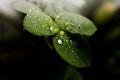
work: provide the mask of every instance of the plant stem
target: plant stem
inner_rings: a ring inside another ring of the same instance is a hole
[[[66,75],[64,76],[64,80],[68,80],[68,78],[72,70],[72,68],[73,67],[69,66],[68,65]]]
[[[46,43],[51,50],[53,50],[53,46],[51,44],[48,40],[48,37],[46,36],[44,36],[44,39]]]

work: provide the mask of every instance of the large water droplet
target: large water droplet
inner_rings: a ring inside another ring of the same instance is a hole
[[[58,44],[63,44],[63,41],[60,39],[58,39]]]
[[[51,32],[53,30],[53,26],[51,26],[50,28]]]

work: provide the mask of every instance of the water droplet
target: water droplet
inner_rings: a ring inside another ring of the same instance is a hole
[[[34,27],[38,26],[36,25],[35,23]]]
[[[70,39],[70,43],[73,43],[72,39],[71,41]]]
[[[66,42],[70,41],[66,39]]]
[[[78,26],[80,27],[80,23]]]
[[[76,62],[74,61],[78,61],[74,59],[73,61]]]
[[[50,29],[51,32],[54,33],[58,33],[59,32],[59,28],[58,28],[51,26]]]
[[[60,31],[60,33],[62,36],[66,33],[64,31]]]
[[[74,50],[72,50],[72,53],[74,53]]]
[[[57,15],[56,17],[57,19],[61,17]]]
[[[35,8],[32,8],[28,10],[30,11],[28,12],[32,12],[34,9]]]
[[[38,19],[38,21],[41,21],[41,19]]]
[[[42,25],[42,29],[43,28],[46,26]]]
[[[76,56],[79,60],[80,57],[76,55]]]
[[[60,39],[58,39],[58,44],[63,44],[63,41]]]
[[[48,30],[49,30],[49,28],[45,28]]]
[[[30,12],[33,10],[29,9],[29,13]]]
[[[53,26],[52,27],[51,25],[50,30],[53,31]]]
[[[70,27],[66,27],[66,30],[71,30],[71,28]]]

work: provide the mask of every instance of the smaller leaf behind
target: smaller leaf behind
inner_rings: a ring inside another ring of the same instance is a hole
[[[66,75],[64,76],[64,80],[83,80],[83,78],[81,74],[79,73],[81,72],[79,72],[74,68],[70,66],[67,66],[66,68],[67,72],[66,70]]]
[[[79,15],[74,13],[62,12],[63,13],[59,13],[59,15],[57,15],[55,19],[56,23],[60,26],[60,28],[64,30],[75,34],[79,34],[89,36],[93,35],[97,29],[93,23],[91,22],[93,21],[91,21],[87,18],[81,15]]]
[[[91,62],[91,59],[90,50],[87,42],[80,37],[70,34],[70,35],[65,33],[64,31],[60,31],[55,37],[54,35],[53,42],[54,46],[59,55],[67,62],[73,66],[78,67],[86,67],[90,66]]]
[[[26,15],[23,24],[24,22],[24,29],[25,29],[31,33],[38,36],[42,36],[42,35],[46,36],[53,35],[59,32],[59,28],[53,20],[47,15],[41,11],[35,10],[34,9]]]
[[[63,65],[61,66],[55,70],[55,72],[53,73],[56,73],[51,75],[52,78],[48,79],[51,80],[83,80],[83,78],[80,72],[76,70],[77,69],[71,66],[67,66]],[[52,77],[52,75],[53,75],[53,76]]]

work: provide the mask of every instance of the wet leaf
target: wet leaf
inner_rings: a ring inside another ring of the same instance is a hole
[[[23,13],[27,13],[26,14],[32,11],[30,10],[33,9],[40,10],[37,6],[29,2],[25,1],[15,1],[13,4],[13,8],[14,8],[19,11]]]
[[[47,6],[45,10],[44,11],[46,14],[55,19],[56,16],[60,13],[64,11],[63,6],[63,5],[58,2],[53,2],[51,5]]]
[[[52,19],[48,16],[47,15],[40,11],[36,10],[33,9],[33,10],[26,15],[24,21],[24,29],[25,29],[31,33],[35,35],[42,36],[42,35],[46,36],[47,34],[47,36],[55,34],[59,32],[59,28],[58,27]]]
[[[83,78],[81,74],[80,75],[80,71],[79,73],[75,68],[69,66],[67,67],[66,68],[67,71],[65,77],[64,76],[64,80],[83,80]]]
[[[61,57],[67,62],[72,65],[76,67],[85,67],[90,66],[91,62],[91,59],[89,47],[87,42],[81,38],[77,36],[73,35],[75,36],[73,38],[71,33],[71,35],[66,34],[64,31],[60,31],[53,39],[53,43],[56,50]]]
[[[90,36],[94,34],[96,30],[97,30],[95,26],[90,20],[85,17],[84,16],[73,13],[72,13],[62,12],[64,13],[60,13],[60,14],[56,16],[55,20],[58,25],[59,25],[61,29],[68,31],[75,34],[77,33],[83,35]]]

